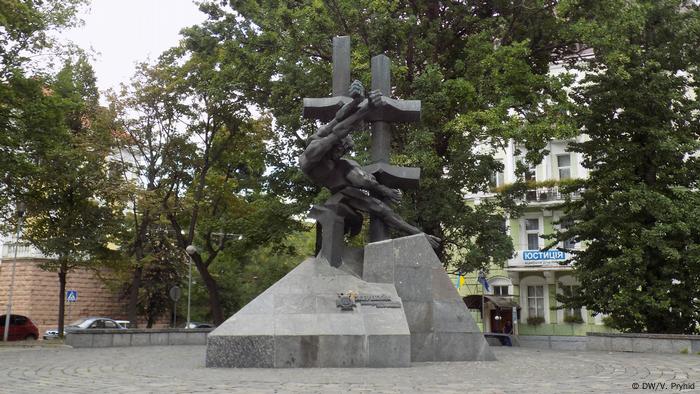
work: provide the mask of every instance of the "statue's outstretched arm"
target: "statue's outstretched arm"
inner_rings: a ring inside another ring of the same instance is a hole
[[[317,138],[321,138],[325,137],[331,133],[336,125],[358,110],[358,108],[365,98],[365,93],[364,88],[360,81],[356,80],[350,85],[349,94],[352,99],[353,100],[343,105],[336,113],[335,117],[328,123],[324,125],[316,132],[315,137]]]
[[[333,127],[332,134],[336,134],[342,139],[350,132],[355,124],[368,116],[372,110],[383,105],[382,96],[381,91],[375,90],[370,92],[368,99],[362,102],[357,110],[343,120],[339,122]]]
[[[359,165],[354,167],[346,174],[346,178],[353,186],[367,190],[375,194],[388,199],[393,203],[399,203],[403,195],[399,189],[393,189],[379,183],[373,175],[364,171]]]

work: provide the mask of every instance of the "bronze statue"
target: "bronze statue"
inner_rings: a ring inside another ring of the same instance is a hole
[[[374,90],[365,98],[364,86],[356,79],[350,86],[349,95],[352,100],[344,104],[336,113],[334,118],[328,123],[324,125],[314,134],[300,158],[300,166],[303,172],[317,184],[327,188],[335,195],[329,200],[335,207],[335,213],[346,218],[345,231],[356,235],[361,225],[362,211],[378,218],[391,228],[410,234],[418,234],[423,233],[420,229],[407,223],[397,214],[382,199],[391,203],[398,203],[403,195],[400,190],[391,188],[382,184],[371,174],[363,170],[356,161],[342,157],[354,147],[350,133],[355,129],[369,116],[384,105],[381,92]],[[439,246],[440,238],[426,234],[428,240],[435,249]]]

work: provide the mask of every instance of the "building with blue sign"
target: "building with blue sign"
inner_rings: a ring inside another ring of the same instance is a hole
[[[549,152],[540,164],[530,167],[524,178],[531,187],[521,198],[528,205],[522,217],[506,219],[506,227],[515,248],[515,255],[509,259],[503,269],[493,267],[486,277],[490,285],[488,292],[477,280],[477,274],[473,273],[455,281],[465,300],[485,332],[503,332],[508,321],[520,336],[584,335],[593,331],[610,331],[603,323],[602,316],[593,314],[585,309],[557,309],[560,305],[555,297],[557,293],[568,293],[576,290],[578,283],[567,260],[571,257],[566,251],[586,247],[571,240],[554,245],[544,238],[566,224],[559,221],[563,213],[556,208],[567,197],[559,187],[571,179],[588,177],[588,172],[581,164],[580,154],[567,150],[569,141],[553,140],[546,148]],[[525,149],[511,141],[504,149],[493,154],[502,163],[505,171],[492,175],[491,191],[468,195],[467,202],[476,205],[489,198],[516,181],[515,169],[518,162],[524,161]],[[582,141],[588,137],[581,135],[575,140]],[[578,198],[575,192],[570,198]]]

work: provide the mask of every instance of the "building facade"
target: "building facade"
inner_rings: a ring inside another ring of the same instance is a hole
[[[41,336],[48,328],[57,328],[59,304],[60,287],[57,273],[41,269],[41,264],[50,261],[33,247],[21,244],[17,248],[15,261],[15,242],[4,242],[0,256],[0,313],[6,314],[13,262],[15,267],[15,275],[12,300],[12,313],[29,317],[38,328]],[[109,317],[118,320],[126,320],[128,315],[126,298],[121,297],[119,289],[109,288],[104,279],[110,273],[83,269],[77,269],[69,272],[67,276],[66,292],[71,292],[71,299],[66,299],[65,310],[65,324],[67,325],[78,319],[93,316]],[[170,321],[167,315],[156,322],[155,327],[167,327]],[[144,327],[145,319],[140,318],[139,327]]]
[[[544,238],[567,224],[561,221],[562,212],[556,208],[566,199],[560,186],[572,179],[588,177],[588,172],[581,164],[580,154],[568,151],[569,141],[556,140],[550,142],[547,148],[549,153],[539,165],[531,167],[524,176],[529,187],[521,199],[528,205],[522,217],[506,219],[506,230],[511,237],[515,251],[514,256],[508,260],[503,268],[493,267],[485,277],[491,287],[487,291],[477,280],[477,273],[472,273],[456,281],[461,293],[484,332],[503,332],[509,321],[514,332],[520,335],[583,335],[587,332],[611,331],[603,323],[602,317],[584,309],[562,309],[555,294],[566,294],[576,290],[578,282],[572,272],[572,267],[565,263],[571,256],[556,248],[577,249],[586,247],[571,240],[552,245],[552,241]],[[511,141],[506,148],[496,153],[496,158],[503,163],[504,171],[492,177],[492,192],[516,182],[516,168],[518,161],[524,161],[524,150],[520,149]],[[484,199],[492,197],[495,193],[480,193],[467,196],[467,203],[478,204]],[[485,305],[482,317],[481,305]],[[579,140],[587,137],[581,134]],[[575,193],[570,198],[578,198]]]

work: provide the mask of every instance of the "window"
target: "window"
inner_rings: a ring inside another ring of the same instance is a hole
[[[493,286],[493,294],[499,296],[507,296],[509,295],[508,290],[508,286]]]
[[[535,218],[536,219],[525,219],[525,226],[527,241],[527,250],[539,250],[539,219]]]
[[[562,180],[571,178],[571,159],[570,154],[566,153],[568,154],[557,155],[557,160],[559,179]]]
[[[524,175],[525,179],[525,181],[536,181],[536,170],[534,166],[530,166]]]
[[[544,318],[544,301],[543,286],[528,286],[527,289],[528,313],[528,317],[540,317]]]
[[[564,320],[582,322],[582,314],[580,308],[569,308],[564,310]],[[562,289],[562,293],[567,297],[569,297],[576,293],[578,286],[568,285],[564,285],[560,284],[560,288]]]
[[[105,328],[111,329],[115,329],[119,328],[116,323],[115,323],[111,321],[104,321]]]
[[[570,238],[571,239],[564,240],[563,243],[563,248],[566,249],[575,249],[576,247],[576,243],[574,239]],[[561,230],[563,231],[567,229],[572,225],[572,221],[570,220],[562,220],[560,224]]]
[[[529,163],[523,158],[516,159],[520,165],[516,166],[519,167],[523,166],[527,169],[523,175],[525,181],[536,181],[536,166],[532,165]]]
[[[502,172],[496,172],[492,173],[489,185],[491,188],[495,188],[504,185],[505,181],[504,180],[504,173]]]
[[[489,185],[492,189],[498,187],[502,186],[505,184],[504,177],[504,173],[502,172],[498,172],[494,171],[491,175]],[[500,164],[502,168],[503,164],[502,160],[495,160]]]
[[[105,328],[104,325],[104,321],[102,320],[96,320],[96,321],[92,323],[89,327],[90,328]]]

